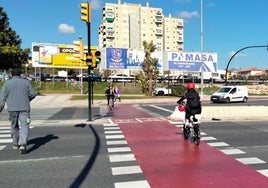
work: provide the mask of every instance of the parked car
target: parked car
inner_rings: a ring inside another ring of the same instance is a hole
[[[101,82],[102,78],[102,76],[98,74],[90,74],[90,75],[89,77],[87,73],[83,73],[82,75],[83,81],[88,81],[88,78],[91,77],[92,81],[95,82]],[[76,81],[79,81],[81,77],[81,74],[77,75],[79,76],[76,76]]]
[[[160,87],[162,88],[159,87],[154,89],[153,94],[157,96],[171,95],[172,93],[171,87],[169,86],[165,86],[167,87]]]
[[[118,74],[110,76],[107,78],[108,83],[109,82],[132,82],[136,79],[135,78],[134,76],[129,76],[125,74]]]

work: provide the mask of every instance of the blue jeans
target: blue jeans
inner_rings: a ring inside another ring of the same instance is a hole
[[[11,124],[11,137],[13,140],[13,144],[22,145],[27,145],[27,142],[29,134],[29,122],[30,124],[29,117],[30,119],[29,113],[30,115],[29,111],[9,111],[9,117]]]

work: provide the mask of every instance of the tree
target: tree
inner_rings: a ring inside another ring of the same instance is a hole
[[[152,58],[150,54],[156,50],[156,45],[154,45],[152,41],[149,43],[145,41],[143,41],[143,44],[145,55],[144,61],[142,65],[143,74],[142,72],[139,76],[140,82],[141,80],[142,88],[143,92],[145,92],[147,96],[152,96],[153,92],[154,87],[155,89],[156,84],[156,80],[158,75],[159,75],[159,70],[157,69],[158,59],[156,58]]]
[[[21,46],[21,40],[20,38],[13,29],[9,27],[9,20],[6,13],[2,7],[0,7],[0,69],[7,70],[11,68],[25,66],[27,62],[29,57],[30,49],[28,48],[25,49],[21,49],[20,44]]]

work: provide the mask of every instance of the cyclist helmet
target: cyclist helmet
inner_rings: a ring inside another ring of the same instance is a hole
[[[188,83],[187,84],[187,90],[194,89],[195,89],[195,84],[192,82]]]
[[[178,109],[180,112],[184,112],[185,110],[185,106],[184,105],[180,105],[179,104]]]

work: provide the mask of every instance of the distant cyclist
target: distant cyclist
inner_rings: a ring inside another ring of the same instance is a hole
[[[187,126],[189,123],[190,116],[198,114],[201,114],[202,109],[201,104],[199,93],[195,90],[195,84],[191,82],[189,83],[187,83],[187,90],[183,96],[176,102],[179,104],[181,104],[185,99],[187,100],[186,103],[185,120],[185,125]]]

